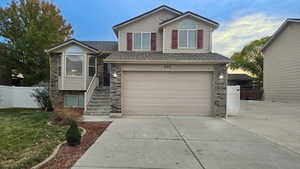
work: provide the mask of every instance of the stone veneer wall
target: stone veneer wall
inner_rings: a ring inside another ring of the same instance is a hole
[[[64,96],[63,91],[58,90],[58,62],[61,57],[61,54],[51,54],[49,58],[50,68],[50,76],[49,87],[49,91],[50,99],[51,99],[54,110],[57,110],[63,108],[64,102]]]
[[[225,64],[221,64],[219,65],[215,65],[214,68],[215,70],[213,74],[213,115],[221,117],[226,117],[226,96],[227,78],[227,68]],[[218,78],[221,73],[223,74],[224,78],[222,79]]]
[[[214,66],[213,79],[213,92],[212,115],[222,117],[226,117],[226,96],[227,76],[227,69],[226,64],[219,64]],[[111,79],[111,113],[122,113],[121,110],[121,68],[119,64],[112,64],[112,73],[116,72],[117,73],[117,77]],[[222,73],[224,77],[223,79],[219,79],[219,75]]]
[[[117,73],[117,77],[111,77],[110,86],[111,107],[111,113],[122,113],[121,110],[121,65],[119,64],[111,64],[111,73],[113,74],[115,72]]]

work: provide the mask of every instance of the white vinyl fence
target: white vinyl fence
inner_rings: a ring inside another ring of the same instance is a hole
[[[238,115],[240,110],[240,86],[227,86],[227,115]]]
[[[4,86],[0,86],[0,108],[39,108],[39,106],[33,97],[31,96],[34,91],[33,90],[33,89],[38,88],[44,88],[42,87],[24,87]]]

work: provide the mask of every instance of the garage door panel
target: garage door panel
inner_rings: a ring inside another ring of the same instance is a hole
[[[123,90],[122,94],[123,98],[123,110],[126,114],[149,115],[209,115],[211,111],[211,74],[208,72],[124,72],[123,86]]]

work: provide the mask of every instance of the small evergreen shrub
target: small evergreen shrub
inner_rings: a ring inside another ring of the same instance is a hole
[[[81,134],[77,124],[76,121],[72,120],[70,120],[70,127],[67,132],[66,134],[66,138],[67,142],[70,146],[75,146],[80,144],[81,140]]]

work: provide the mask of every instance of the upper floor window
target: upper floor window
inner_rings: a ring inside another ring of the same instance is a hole
[[[79,47],[75,46],[73,46],[66,50],[66,75],[69,76],[82,76],[83,66],[83,58],[84,54],[83,50]]]
[[[178,31],[179,37],[178,35],[179,39],[178,43],[179,48],[196,48],[197,31],[198,30],[180,30]]]
[[[133,36],[133,49],[137,49],[148,50],[150,49],[150,37],[151,33],[134,33]]]
[[[178,40],[178,47],[181,48],[196,48],[197,38],[197,25],[195,21],[188,19],[182,21],[179,26],[178,35],[179,39]]]

